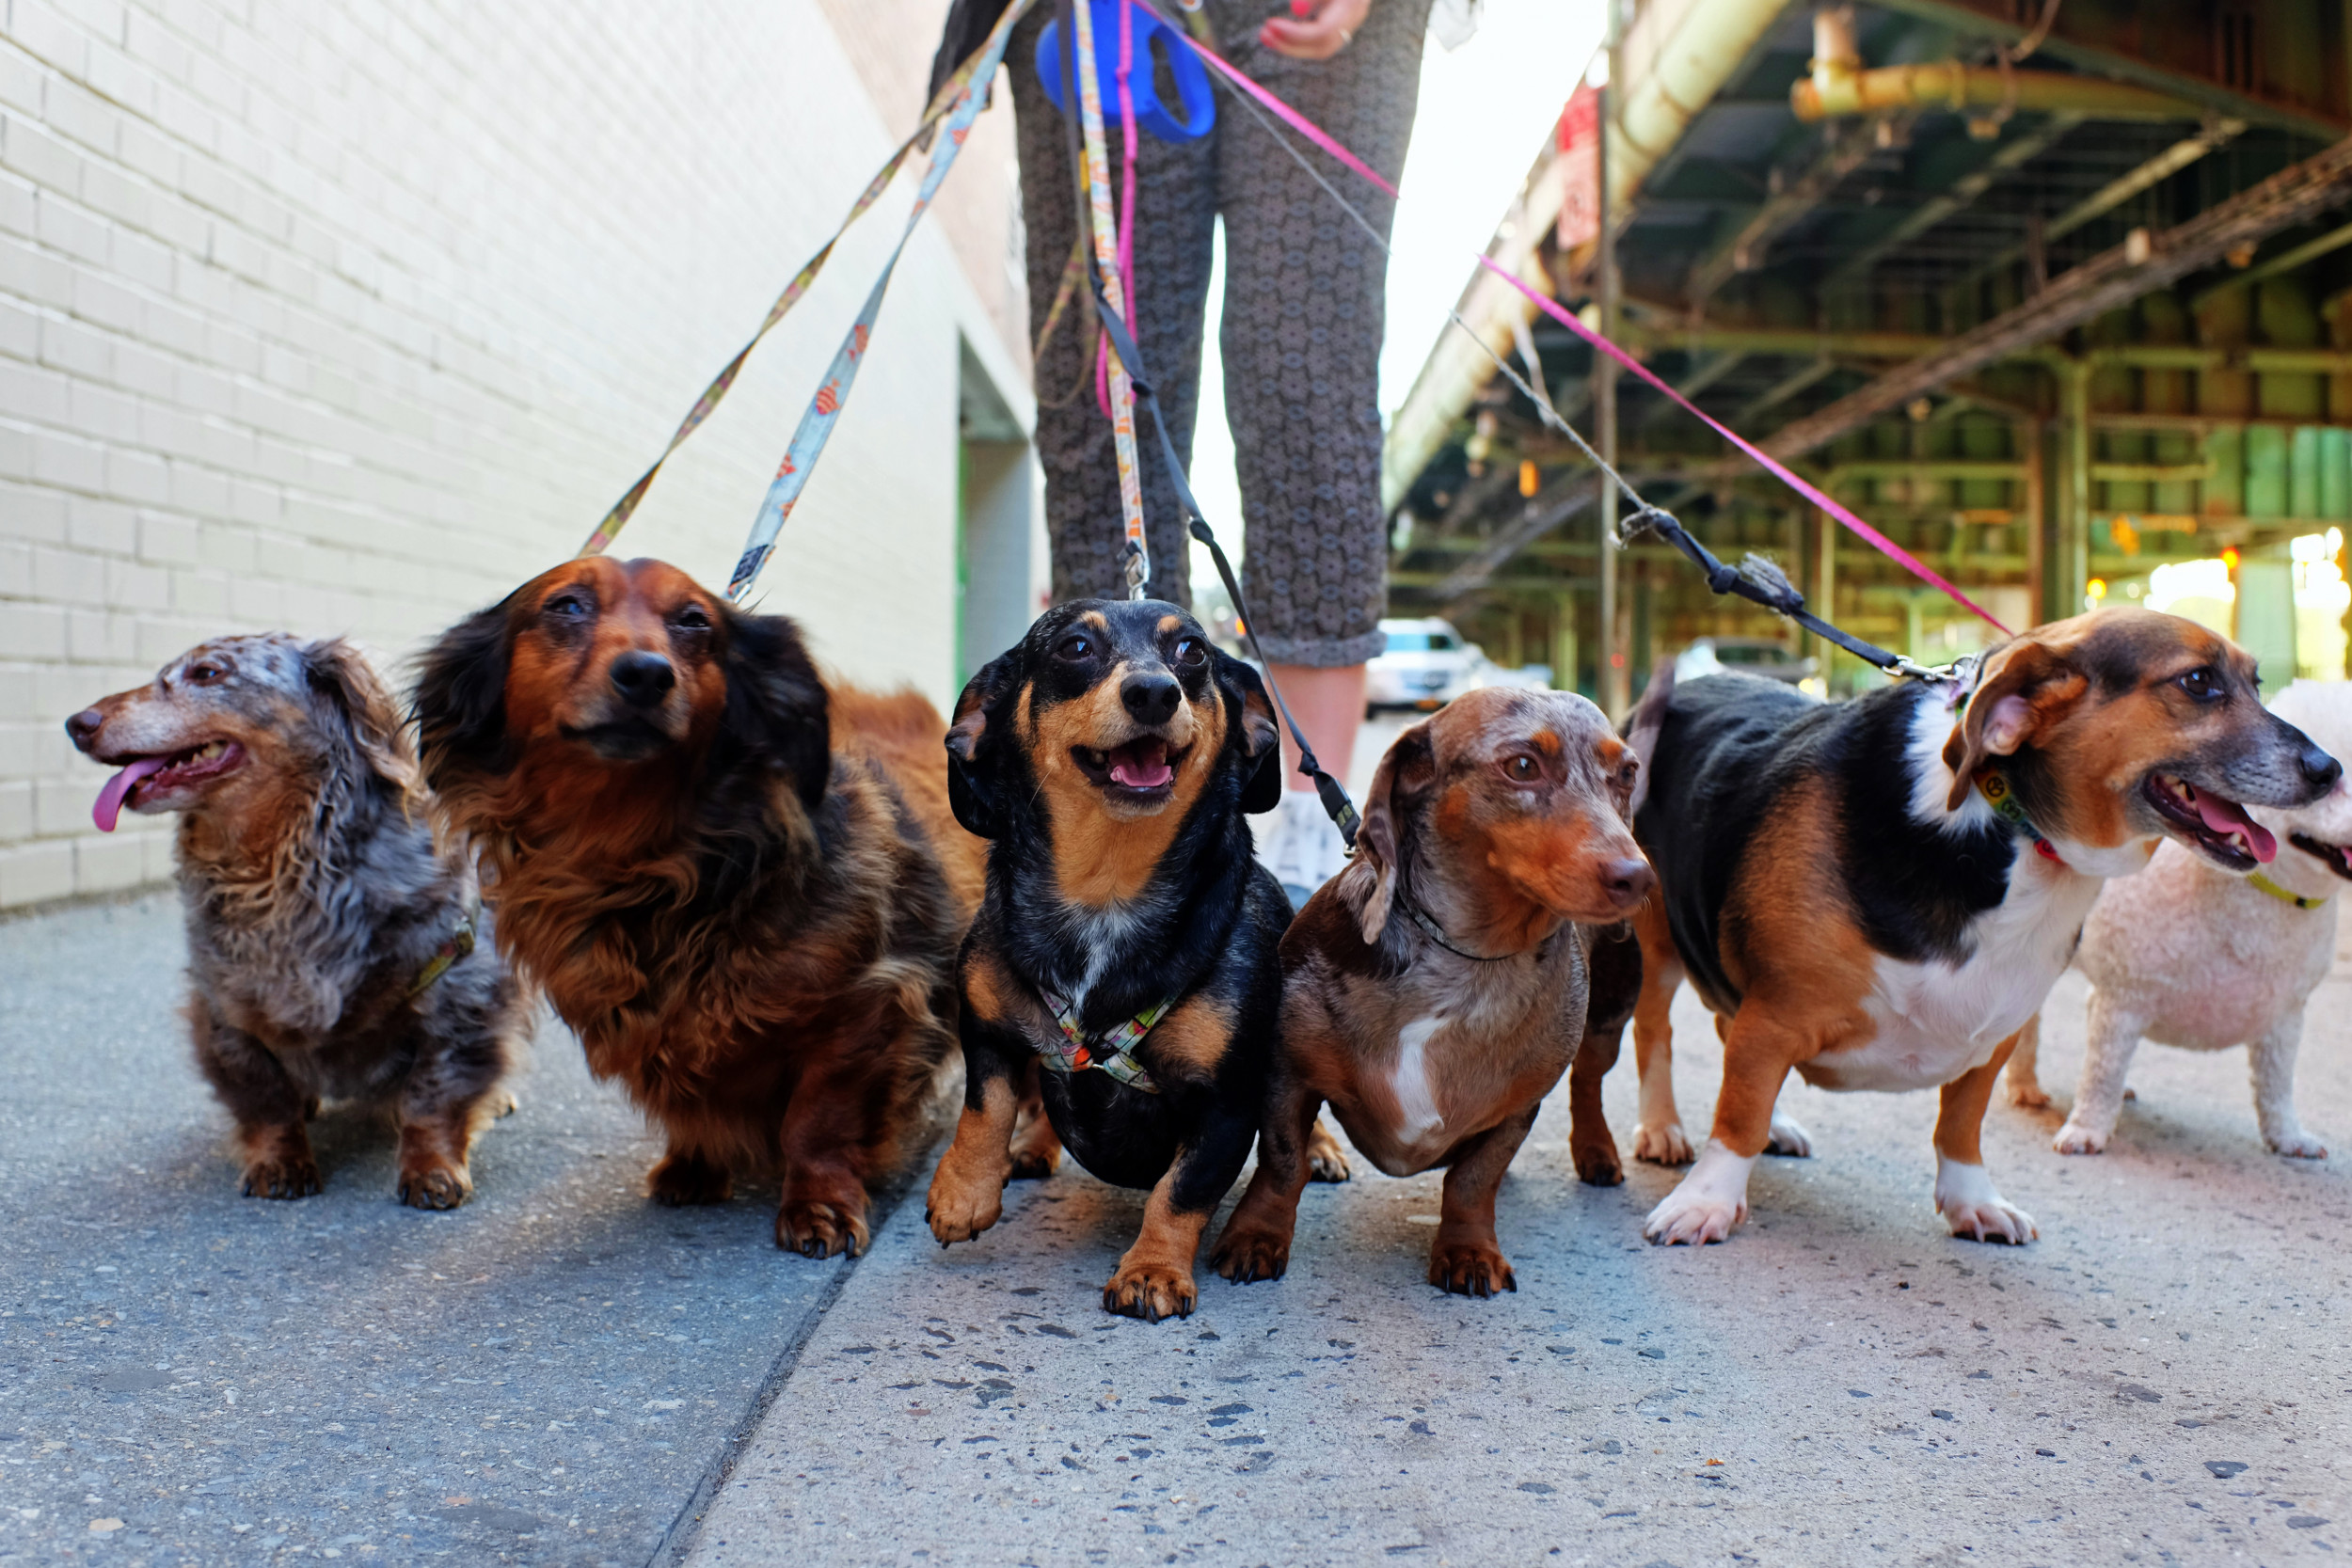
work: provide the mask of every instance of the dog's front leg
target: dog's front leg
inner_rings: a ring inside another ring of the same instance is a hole
[[[1433,1244],[1428,1274],[1429,1282],[1448,1292],[1485,1297],[1516,1289],[1515,1273],[1501,1250],[1494,1222],[1497,1191],[1510,1164],[1533,1126],[1541,1105],[1539,1101],[1456,1148],[1443,1182],[1440,1221]]]
[[[2086,1053],[2073,1108],[2053,1141],[2053,1148],[2063,1154],[2102,1153],[2111,1136],[2123,1101],[2128,1069],[2147,1021],[2121,1006],[2106,989],[2093,990],[2087,1011]]]
[[[1063,1148],[1043,1104],[1039,1080],[1043,1068],[1032,1057],[1018,1080],[1021,1087],[1017,1103],[1015,1126],[1009,1139],[1010,1180],[1042,1180],[1055,1174]]]
[[[1794,1064],[1808,1053],[1810,1040],[1782,1022],[1752,995],[1734,1018],[1725,1042],[1724,1073],[1711,1136],[1688,1174],[1645,1220],[1644,1236],[1661,1244],[1697,1244],[1722,1241],[1747,1217],[1746,1187],[1750,1171],[1771,1140],[1773,1111],[1778,1094]]]
[[[1636,914],[1635,925],[1642,964],[1641,990],[1633,1019],[1639,1101],[1632,1149],[1638,1159],[1672,1164],[1688,1164],[1693,1157],[1691,1143],[1679,1120],[1673,1089],[1671,1006],[1685,973],[1662,913],[1654,898]]]
[[[1256,1106],[1234,1111],[1216,1101],[1207,1108],[1194,1135],[1179,1148],[1168,1170],[1150,1194],[1141,1230],[1104,1289],[1104,1309],[1154,1322],[1168,1316],[1189,1316],[1198,1302],[1192,1270],[1200,1237],[1216,1208],[1237,1177],[1260,1128]]]
[[[965,1065],[965,1102],[950,1145],[930,1182],[925,1215],[941,1245],[975,1239],[995,1224],[1002,1214],[1002,1192],[1015,1166],[1010,1143],[1017,1125],[1023,1072],[1034,1069],[1035,1058],[1005,1025],[977,1018],[968,1000],[961,1013],[961,1037]]]
[[[2005,1078],[2010,1104],[2023,1108],[2042,1108],[2050,1105],[2050,1097],[2038,1081],[2040,1015],[2038,1011],[2019,1033],[2017,1044],[2008,1063]]]
[[[1980,1127],[1996,1081],[2017,1039],[2012,1035],[1985,1064],[1944,1085],[1933,1142],[1939,1157],[1933,1201],[1955,1236],[1965,1235],[1981,1242],[1996,1238],[2019,1245],[2039,1236],[2032,1217],[2003,1199],[1981,1163]]]
[[[1312,1146],[1322,1097],[1284,1071],[1271,1085],[1259,1141],[1256,1172],[1212,1253],[1211,1265],[1220,1275],[1237,1283],[1278,1279],[1285,1273],[1301,1194],[1311,1173]]]
[[[236,1143],[243,1164],[242,1191],[246,1196],[294,1200],[324,1190],[305,1124],[317,1102],[292,1080],[276,1055],[256,1037],[225,1022],[200,996],[191,1003],[187,1011],[199,1067],[236,1122]]]
[[[2249,1069],[2259,1126],[2266,1146],[2277,1155],[2323,1160],[2328,1153],[2324,1144],[2304,1130],[2296,1114],[2294,1101],[2295,1069],[2304,1020],[2299,1008],[2277,1022],[2265,1035],[2249,1045]]]
[[[1570,1147],[1573,1163],[1581,1180],[1590,1185],[1613,1186],[1624,1181],[1623,1165],[1607,1119],[1602,1099],[1602,1083],[1620,1056],[1623,1024],[1619,1023],[1584,1035],[1569,1069]]]

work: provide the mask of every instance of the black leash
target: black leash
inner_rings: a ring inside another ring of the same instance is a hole
[[[1164,464],[1184,513],[1188,533],[1207,547],[1234,609],[1243,639],[1259,664],[1269,696],[1299,751],[1298,772],[1311,779],[1323,806],[1352,852],[1361,820],[1343,784],[1319,765],[1313,751],[1290,712],[1257,640],[1255,626],[1232,565],[1203,515],[1174,447],[1151,380],[1125,324],[1104,298],[1099,271],[1089,268],[1097,321],[1126,371],[1136,405],[1149,408]]]
[[[1954,670],[1929,668],[1856,638],[1812,613],[1780,565],[1766,558],[1750,552],[1737,569],[1724,562],[1694,538],[1670,513],[1645,501],[1620,523],[1619,546],[1644,534],[1656,534],[1702,569],[1714,594],[1740,597],[1766,608],[1893,676],[1940,683],[1961,678]]]

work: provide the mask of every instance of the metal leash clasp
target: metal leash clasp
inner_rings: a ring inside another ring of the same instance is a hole
[[[1150,577],[1150,567],[1148,556],[1139,540],[1130,537],[1125,544],[1125,575],[1127,585],[1127,595],[1130,600],[1140,600],[1149,596],[1147,590]]]

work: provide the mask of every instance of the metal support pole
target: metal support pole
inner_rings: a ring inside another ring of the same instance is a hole
[[[1829,513],[1816,511],[1815,579],[1812,592],[1808,596],[1811,611],[1821,619],[1835,625],[1837,619],[1835,597],[1836,577],[1836,550],[1840,526]],[[1831,675],[1836,649],[1825,640],[1820,640],[1817,674],[1826,685]]]
[[[2019,421],[2012,429],[2026,465],[2022,512],[2025,524],[2028,583],[2027,626],[2039,625],[2048,618],[2046,547],[2046,483],[2042,421],[2031,419]]]
[[[2065,427],[2067,498],[2061,519],[2058,610],[2060,619],[2083,612],[2089,581],[2092,439],[2089,403],[2090,367],[2077,359],[2061,366],[2062,416]]]
[[[1621,719],[1630,706],[1628,656],[1618,631],[1618,562],[1616,546],[1619,498],[1615,486],[1603,483],[1597,515],[1600,546],[1598,564],[1598,705],[1613,720]],[[1610,77],[1600,92],[1597,126],[1599,168],[1597,290],[1601,333],[1613,341],[1618,334],[1618,273],[1608,173],[1613,116],[1618,103],[1618,46],[1622,24],[1618,0],[1609,0],[1604,43]],[[1596,420],[1598,451],[1613,467],[1618,458],[1617,369],[1609,356],[1594,355]]]

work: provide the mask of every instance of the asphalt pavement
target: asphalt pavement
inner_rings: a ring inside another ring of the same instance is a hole
[[[2340,1157],[2285,1162],[2261,1150],[2239,1053],[2208,1057],[2147,1046],[2111,1152],[2073,1160],[2048,1150],[2081,1053],[2083,983],[2070,975],[2045,1016],[2046,1113],[1994,1108],[1986,1147],[2003,1190],[2038,1218],[2043,1239],[2020,1250],[1948,1239],[1931,1211],[1932,1098],[1788,1093],[1820,1154],[1758,1166],[1752,1221],[1724,1246],[1661,1252],[1639,1241],[1639,1221],[1676,1173],[1635,1164],[1622,1188],[1585,1188],[1568,1164],[1565,1103],[1549,1109],[1502,1192],[1500,1230],[1520,1289],[1491,1302],[1444,1297],[1422,1280],[1438,1180],[1378,1176],[1308,1192],[1289,1277],[1242,1288],[1204,1275],[1199,1313],[1152,1326],[1103,1314],[1098,1289],[1139,1223],[1140,1200],[1074,1170],[1014,1189],[998,1230],[943,1253],[906,1201],[854,1267],[776,1253],[764,1190],[711,1211],[657,1211],[637,1195],[655,1144],[615,1090],[589,1083],[568,1034],[543,1027],[511,1116],[479,1145],[473,1202],[439,1215],[395,1204],[389,1129],[331,1107],[317,1132],[327,1191],[297,1204],[238,1197],[223,1117],[195,1075],[176,1016],[183,953],[175,904],[151,898],[0,923],[0,1562],[258,1563],[338,1555],[356,1562],[1089,1564],[1129,1562],[1997,1563],[2337,1561],[2352,1550],[2346,1220],[2352,1213],[2352,973],[2341,967],[2316,998],[2302,1071],[2301,1114]],[[1678,1011],[1682,1115],[1704,1127],[1721,1061],[1711,1030],[1686,994]],[[1630,1052],[1607,1094],[1621,1143],[1632,1123]]]

